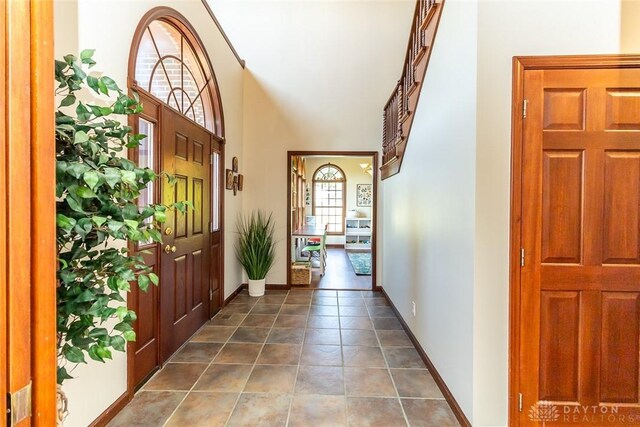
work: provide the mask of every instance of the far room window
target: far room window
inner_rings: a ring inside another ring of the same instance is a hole
[[[345,194],[345,189],[346,177],[344,173],[338,166],[330,164],[326,164],[317,169],[313,177],[313,210],[317,224],[328,224],[327,232],[330,234],[344,234]]]

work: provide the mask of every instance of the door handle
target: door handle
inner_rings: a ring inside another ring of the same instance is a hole
[[[176,246],[166,245],[164,249],[164,252],[168,254],[169,253],[175,253],[177,249]]]

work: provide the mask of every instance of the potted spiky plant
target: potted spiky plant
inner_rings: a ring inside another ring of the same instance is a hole
[[[274,262],[275,256],[274,223],[271,212],[269,215],[261,211],[254,211],[250,215],[244,216],[240,216],[237,223],[237,227],[239,238],[236,247],[236,256],[246,272],[249,280],[249,296],[256,297],[264,295],[265,290],[266,276]]]

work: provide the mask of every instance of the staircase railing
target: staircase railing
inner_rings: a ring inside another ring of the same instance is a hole
[[[401,77],[384,107],[383,120],[383,151],[382,180],[399,173],[406,143],[413,119],[411,114],[415,110],[426,71],[442,10],[445,0],[417,0],[402,73]]]

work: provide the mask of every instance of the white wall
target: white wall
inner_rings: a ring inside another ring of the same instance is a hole
[[[357,207],[357,184],[372,184],[373,180],[372,176],[362,170],[360,166],[361,163],[372,163],[372,157],[306,157],[306,181],[313,193],[313,173],[321,166],[328,163],[336,165],[344,171],[346,179],[346,211],[355,209],[360,217],[364,217],[371,218],[372,212],[372,208],[368,207]],[[345,244],[345,235],[332,235],[327,237],[327,244]],[[306,215],[313,215],[312,207],[306,208]]]
[[[122,88],[126,87],[129,50],[134,32],[142,16],[151,8],[161,5],[172,7],[184,15],[195,28],[202,40],[212,62],[221,93],[225,120],[227,169],[231,167],[231,158],[242,154],[243,128],[243,71],[222,36],[199,0],[175,0],[171,1],[149,0],[131,1],[117,0],[57,0],[55,4],[55,27],[56,57],[90,48],[97,49],[94,58],[97,62],[95,69],[115,79]],[[116,352],[113,360],[104,364],[92,363],[78,367],[72,374],[78,378],[65,382],[64,388],[69,399],[70,414],[64,426],[71,427],[83,427],[89,424],[126,391],[126,355]],[[225,191],[225,216],[227,223],[225,235],[225,296],[231,294],[242,282],[242,271],[234,256],[233,247],[235,237],[233,225],[238,212],[242,210],[243,192],[234,198],[230,191]]]
[[[507,420],[509,267],[508,263],[510,191],[511,71],[512,57],[518,55],[543,55],[615,53],[619,51],[620,29],[620,2],[611,0],[585,1],[556,0],[552,1],[484,1],[479,2],[478,19],[478,112],[476,206],[476,266],[474,300],[474,426],[506,425]]]
[[[640,53],[640,0],[622,0],[621,7],[621,52],[632,54],[630,53],[636,54]]]
[[[475,426],[501,426],[507,424],[508,382],[508,267],[510,176],[511,62],[514,55],[618,53],[621,34],[620,2],[614,1],[489,1],[447,0],[423,92],[422,103],[418,108],[401,173],[384,182],[384,286],[425,349],[467,416]],[[419,315],[410,318],[409,305],[412,299],[417,302]],[[409,190],[411,182],[421,184],[421,189]],[[422,255],[420,259],[411,256],[414,252]]]
[[[286,283],[286,222],[288,217],[287,196],[287,150],[358,150],[375,151],[381,149],[382,109],[400,75],[415,1],[409,0],[393,1],[272,1],[208,0],[234,44],[246,60],[244,111],[245,123],[244,134],[243,171],[246,175],[245,210],[262,209],[273,212],[277,222],[278,247],[276,264],[267,278],[268,283],[282,284]]]
[[[384,253],[383,286],[469,418],[472,414],[473,338],[473,275],[475,204],[476,72],[475,68],[477,37],[477,5],[475,1],[447,0],[442,16],[422,94],[421,102],[418,106],[400,174],[384,181]],[[411,313],[411,301],[415,301],[417,314],[414,318]]]

